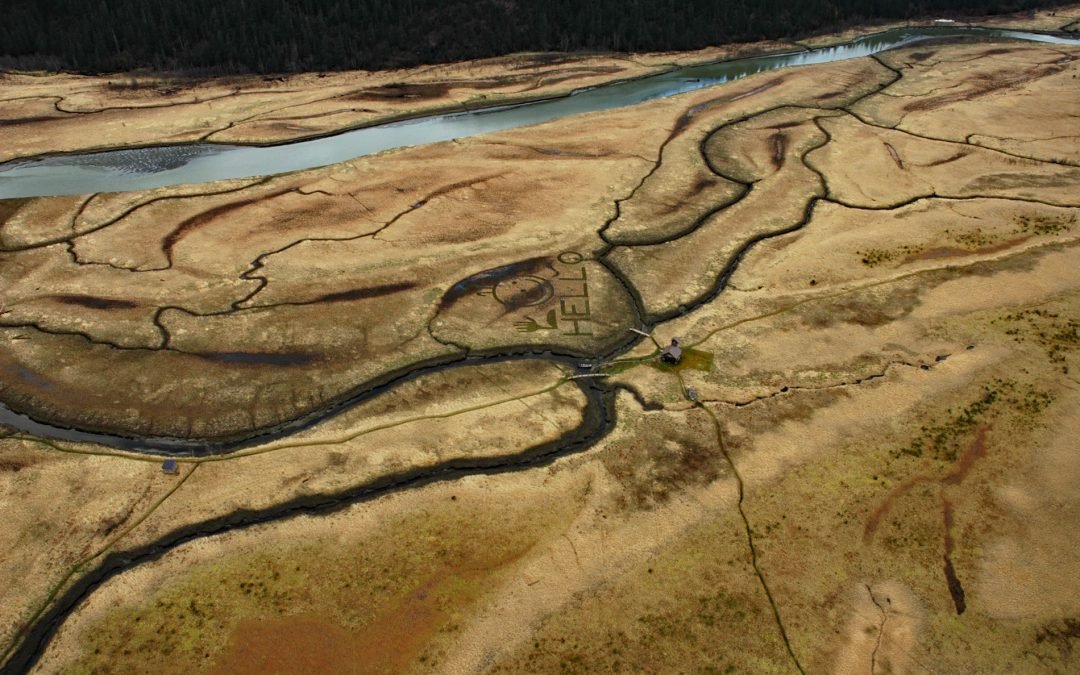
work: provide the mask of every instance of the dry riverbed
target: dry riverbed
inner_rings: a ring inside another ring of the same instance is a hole
[[[0,441],[0,504],[8,517],[0,551],[0,641],[11,649],[111,553],[139,556],[72,606],[35,665],[39,672],[779,672],[1067,672],[1080,668],[1080,551],[1076,542],[1080,369],[1080,165],[1074,121],[1080,114],[1080,48],[1012,42],[922,45],[869,58],[760,74],[686,95],[467,140],[401,150],[281,177],[134,192],[0,202],[0,369],[4,402],[60,424],[124,433],[231,439],[327,408],[422,363],[450,363],[471,354],[514,352],[516,360],[459,362],[389,388],[289,436],[219,456],[181,458],[177,475],[162,474],[159,458],[12,432]],[[615,411],[609,434],[527,469],[498,463],[563,439],[602,411],[571,378],[582,359],[615,352],[645,320],[661,344],[677,335],[687,352],[678,368],[662,365],[650,340],[598,366]],[[196,137],[176,107],[147,112],[108,105],[142,131],[105,139],[111,145]],[[273,106],[255,91],[211,106],[251,106],[214,122],[244,141],[280,139],[280,127],[254,115]],[[379,481],[449,465],[483,467],[386,490]],[[496,80],[517,64],[495,61],[465,66],[454,77]],[[421,84],[446,73],[370,75]],[[415,101],[377,109],[377,117],[427,108]],[[329,104],[297,99],[298,110],[316,114]],[[546,360],[550,348],[576,359]]]

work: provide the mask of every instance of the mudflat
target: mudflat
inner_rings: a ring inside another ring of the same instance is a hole
[[[0,125],[7,141],[0,151],[0,162],[32,155],[169,143],[271,144],[341,132],[353,128],[430,114],[542,99],[618,80],[634,79],[680,66],[790,49],[790,44],[762,42],[749,45],[711,47],[694,52],[651,53],[628,55],[568,55],[556,53],[524,54],[398,70],[287,74],[278,76],[234,76],[210,78],[148,72],[92,76],[58,73],[0,73]]]
[[[120,435],[177,437],[217,449],[179,455],[176,474],[162,472],[162,456],[8,430],[0,442],[1,551],[0,614],[5,659],[23,659],[41,672],[609,672],[642,671],[967,672],[1076,670],[1080,615],[1077,481],[1080,193],[1075,117],[1080,115],[1080,47],[1007,41],[924,44],[870,58],[770,72],[689,94],[465,140],[395,151],[285,176],[136,192],[0,202],[0,383],[4,403],[49,423]],[[263,123],[230,127],[246,142],[272,130]],[[685,350],[678,366],[658,359],[671,337]],[[496,80],[511,64],[492,61],[486,74]],[[299,418],[304,428],[261,439]]]

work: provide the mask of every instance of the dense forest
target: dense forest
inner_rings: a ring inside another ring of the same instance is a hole
[[[869,20],[981,15],[1066,4],[1061,0],[702,0],[5,0],[0,21],[0,66],[18,69],[65,69],[91,73],[145,68],[216,73],[386,68],[498,55],[522,51],[650,51],[694,49],[716,44],[798,36]]]

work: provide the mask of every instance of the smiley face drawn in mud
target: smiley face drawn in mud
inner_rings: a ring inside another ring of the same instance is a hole
[[[513,327],[520,333],[533,333],[539,331],[563,331],[564,335],[592,337],[589,327],[594,320],[591,307],[587,272],[584,265],[585,257],[574,251],[566,251],[553,258],[535,258],[483,271],[457,283],[443,298],[440,307],[446,309],[466,294],[494,298],[504,311],[493,320],[515,313]],[[517,313],[526,309],[529,314]],[[550,271],[550,276],[543,271]]]
[[[480,295],[490,295],[509,310],[513,310],[541,305],[550,301],[555,296],[555,289],[550,280],[536,275],[524,275],[502,280],[493,286],[480,292]]]

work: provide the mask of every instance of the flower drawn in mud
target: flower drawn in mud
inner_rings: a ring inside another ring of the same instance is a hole
[[[525,320],[515,322],[515,328],[520,332],[535,332],[539,330],[554,330],[558,328],[557,310],[553,309],[548,312],[545,320],[546,324],[542,325],[530,316],[526,316]]]

